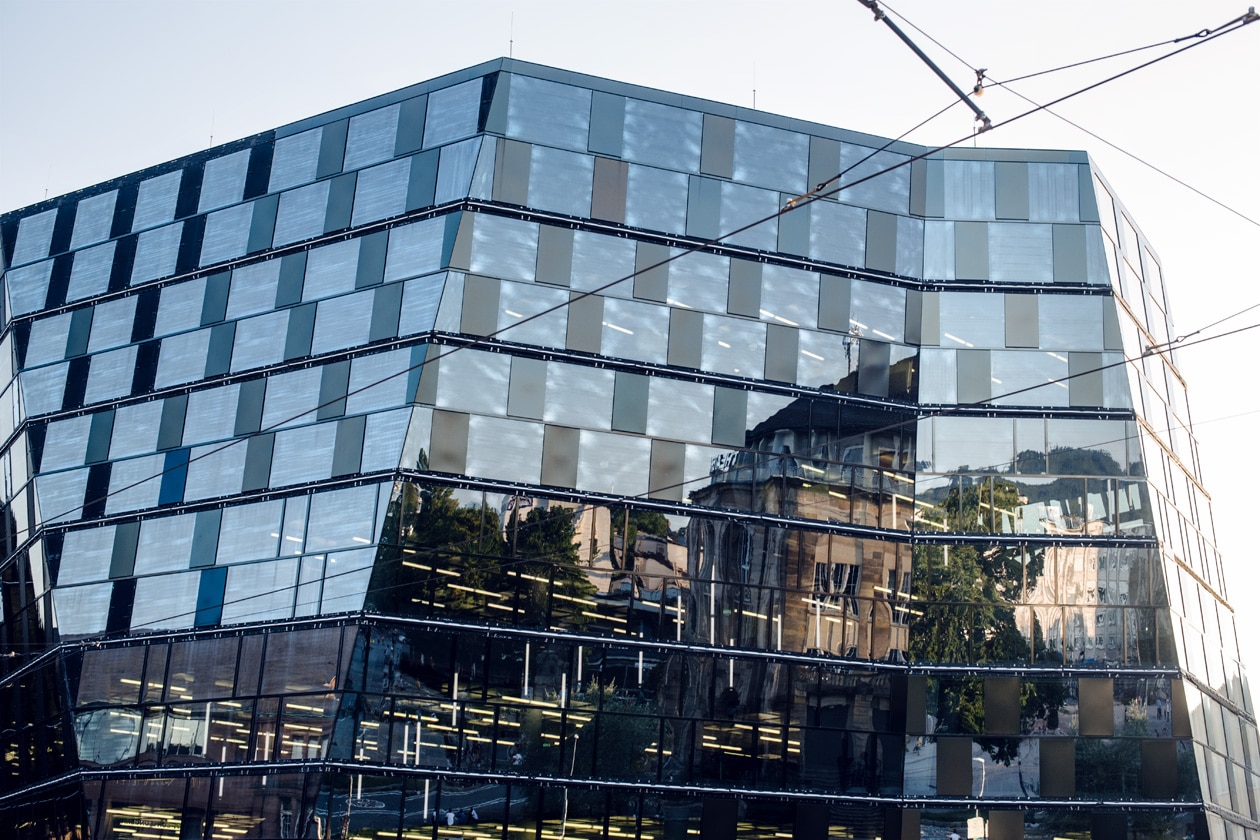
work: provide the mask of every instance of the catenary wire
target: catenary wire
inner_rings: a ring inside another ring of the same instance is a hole
[[[1249,23],[1255,19],[1249,15],[1244,15],[1214,29],[1203,29],[1191,34],[1168,40],[1054,68],[1003,80],[992,79],[985,75],[987,71],[975,67],[887,4],[883,3],[883,7],[928,39],[976,74],[976,91],[982,91],[985,79],[1030,104],[1037,105],[1035,101],[1011,87],[1013,83],[1026,79],[1158,47],[1176,44],[1187,40],[1206,38],[1235,23]],[[1251,224],[1260,227],[1260,222],[1196,187],[1072,120],[1047,107],[1046,112],[1100,142]]]
[[[423,367],[461,350],[476,346],[488,338],[494,338],[511,329],[561,310],[580,300],[599,294],[639,275],[667,265],[684,256],[715,245],[803,206],[839,193],[962,143],[975,135],[969,133],[949,143],[931,148],[878,171],[861,177],[844,186],[821,192],[817,189],[790,201],[773,213],[703,242],[694,243],[656,262],[593,289],[582,292],[559,304],[526,317],[466,344],[462,344],[353,391],[248,435],[228,441],[197,456],[196,460],[208,457],[256,436],[268,433],[318,410],[325,405],[330,405]],[[993,124],[993,128],[1005,126],[1062,102],[1075,97],[1237,30],[1256,19],[1243,16],[1217,28],[1209,35],[1186,46],[1162,55],[1001,121]],[[108,498],[154,480],[172,471],[185,468],[195,460],[191,457],[188,462],[157,472],[150,476],[106,493],[73,508],[46,519],[45,523],[54,523],[88,504],[96,504]],[[890,429],[906,425],[906,421],[890,425]],[[1107,365],[1099,370],[1115,366]],[[1201,342],[1191,342],[1188,346]]]

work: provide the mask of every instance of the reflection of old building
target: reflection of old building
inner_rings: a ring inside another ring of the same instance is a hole
[[[989,837],[1239,837],[1256,832],[1257,739],[1174,356],[1145,352],[1171,336],[1158,261],[1083,153],[971,148],[941,151],[501,59],[0,216],[4,303],[0,346],[4,543],[0,676],[0,834],[22,838],[654,837],[945,837],[960,813],[987,811]],[[841,192],[802,203],[791,200],[844,170]]]

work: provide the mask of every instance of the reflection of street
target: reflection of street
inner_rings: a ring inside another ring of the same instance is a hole
[[[439,801],[435,782],[428,797],[421,793],[407,795],[401,804],[404,812],[403,823],[404,828],[425,828],[426,834],[434,819],[434,810],[438,808],[449,811],[476,810],[481,824],[501,825],[507,810],[507,787],[502,785],[486,785],[460,790],[444,790]],[[366,785],[361,798],[344,793],[333,796],[330,807],[327,799],[322,800],[319,816],[327,820],[330,814],[334,821],[345,818],[349,799],[349,827],[351,831],[397,829],[401,792],[396,790],[369,790]],[[515,792],[511,804],[516,808],[521,807],[526,799],[521,793]],[[476,825],[455,826],[463,834],[471,837]]]
[[[1040,758],[1038,741],[1030,738],[1021,742],[1017,759],[1008,766],[995,761],[976,744],[972,745],[972,795],[989,798],[1002,797],[1024,797],[1037,794],[1033,785]],[[936,791],[937,749],[935,741],[925,738],[921,746],[914,738],[909,741],[905,758],[905,795],[933,795]],[[1032,769],[1028,779],[1023,774],[1024,765]]]

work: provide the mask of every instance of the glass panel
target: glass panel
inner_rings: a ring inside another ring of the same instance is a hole
[[[393,156],[399,113],[399,104],[395,104],[354,116],[350,119],[347,137],[344,164],[344,171],[348,171],[389,159]]]
[[[177,222],[170,225],[142,232],[138,238],[130,281],[130,285],[135,286],[174,274],[183,226],[183,222]]]
[[[133,219],[132,230],[137,231],[173,221],[183,170],[176,170],[165,174],[144,180],[139,184],[137,203]]]
[[[109,609],[113,586],[110,581],[91,585],[57,589],[52,593],[58,621],[58,628],[63,638],[71,638],[93,635],[104,632]]]
[[[308,253],[302,296],[303,301],[317,300],[354,290],[358,263],[361,239],[355,238],[312,249]]]
[[[400,465],[402,449],[411,416],[410,408],[395,411],[374,413],[367,418],[362,454],[361,471],[366,473],[378,470],[397,469]]]
[[[997,282],[1048,283],[1053,282],[1053,255],[1052,226],[1044,224],[1008,223],[996,222],[989,225],[989,245],[990,279]]]
[[[237,372],[276,363],[282,361],[286,341],[289,316],[288,311],[283,310],[239,321],[236,326],[231,371]]]
[[[66,382],[68,367],[67,362],[23,372],[21,376],[21,385],[22,397],[28,416],[33,416],[61,409]]]
[[[113,262],[116,243],[111,241],[77,252],[74,257],[67,294],[67,301],[72,302],[103,293],[107,290]]]
[[[411,162],[408,157],[359,172],[356,187],[352,226],[357,226],[404,213]]]
[[[312,367],[271,376],[267,379],[265,404],[262,419],[262,428],[267,430],[289,426],[310,423],[316,419],[316,410],[320,402],[320,389],[323,367]]]
[[[510,370],[511,356],[504,354],[491,354],[466,350],[444,356],[441,360],[436,404],[440,407],[456,410],[504,416],[506,411],[507,397],[507,386]]]
[[[704,342],[702,346],[702,366],[704,370],[719,373],[726,373],[749,378],[761,378],[766,337],[766,325],[717,315],[704,315]]]
[[[778,193],[732,183],[724,182],[721,187],[721,203],[719,227],[723,235],[757,221],[772,216],[780,209]],[[777,250],[778,234],[776,217],[729,237],[723,241],[767,251]]]
[[[1035,351],[999,351],[991,354],[991,377],[993,385],[993,403],[1004,405],[1067,406],[1069,391],[1064,379],[1068,374],[1068,362],[1066,357],[1058,354]]]
[[[292,615],[298,562],[297,557],[267,562],[246,564],[231,567],[228,572],[222,615],[222,624],[244,621],[263,621],[288,618]]]
[[[239,268],[233,271],[226,316],[229,320],[270,310],[275,307],[276,291],[282,261],[274,259]]]
[[[233,437],[238,403],[238,385],[233,385],[220,388],[193,392],[188,395],[183,445],[187,446]]]
[[[588,291],[597,289],[627,277],[635,271],[636,245],[633,239],[612,237],[580,231],[574,233],[574,240],[571,287],[576,291]],[[632,283],[622,281],[601,292],[606,296],[631,297]]]
[[[613,371],[552,363],[548,367],[544,416],[546,422],[569,426],[578,426],[609,430],[611,423],[614,376]]]
[[[737,120],[735,124],[734,144],[734,180],[768,188],[799,194],[805,192],[809,147],[808,135]]]
[[[159,337],[199,327],[204,302],[206,282],[205,278],[198,278],[191,281],[166,286],[161,291],[160,304],[156,319],[154,335]]]
[[[156,451],[157,440],[163,408],[163,400],[154,400],[139,404],[119,407],[116,411],[109,457],[115,459]]]
[[[247,448],[243,442],[225,447],[221,444],[195,448],[191,451],[185,490],[185,499],[190,502],[195,500],[233,495],[240,492]]]
[[[162,481],[161,476],[164,469],[165,455],[157,454],[118,461],[114,463],[110,474],[109,495],[106,501],[106,513],[111,514],[156,506]]]
[[[508,135],[516,139],[579,151],[586,151],[592,94],[588,89],[541,80],[521,75],[511,77],[511,93],[508,105]]]
[[[253,212],[253,202],[249,202],[208,214],[206,219],[199,265],[204,266],[243,255],[246,251]]]
[[[770,264],[762,266],[763,287],[761,318],[766,321],[807,328],[816,328],[819,294],[819,278],[816,273]]]
[[[204,375],[211,331],[206,329],[165,338],[162,342],[155,387],[161,388],[201,379]]]
[[[437,91],[429,95],[424,132],[424,148],[431,148],[470,136],[476,132],[482,86],[482,79],[474,79],[467,82]]]
[[[399,336],[407,336],[433,329],[442,298],[443,289],[448,277],[444,272],[407,282],[404,287],[402,309],[399,326]],[[461,291],[456,291],[457,299]]]
[[[668,340],[669,310],[658,305],[609,298],[605,301],[603,319],[602,353],[611,357],[629,358],[665,364]]]
[[[275,141],[268,192],[278,192],[294,186],[311,182],[316,178],[319,153],[324,129],[318,127],[292,136],[280,138]]]
[[[939,295],[941,341],[943,346],[955,348],[1005,348],[1005,299],[1000,295],[974,293],[946,292]]]
[[[326,422],[278,432],[275,436],[273,459],[269,482],[271,486],[284,486],[321,480],[329,477],[337,426],[336,422]]]
[[[443,147],[440,152],[438,176],[435,192],[434,204],[441,204],[463,198],[470,194],[472,178],[481,144],[480,139],[472,139]]]
[[[590,215],[594,159],[590,156],[552,149],[542,146],[534,146],[531,152],[531,169],[528,201],[531,207],[576,216],[586,216]]]
[[[273,240],[276,247],[318,236],[323,233],[325,223],[331,180],[324,180],[281,194],[277,211]]]
[[[1028,166],[1029,220],[1044,222],[1075,222],[1079,220],[1080,197],[1079,192],[1079,166],[1075,164],[1058,164],[1029,162]]]
[[[809,257],[816,259],[849,266],[865,266],[865,254],[866,211],[858,208],[826,201],[809,204],[810,222],[810,235]]]
[[[367,291],[323,301],[318,304],[311,351],[315,355],[321,354],[367,342],[372,314],[373,291]]]
[[[132,631],[182,628],[192,626],[196,613],[197,597],[201,574],[197,571],[140,578],[136,584],[135,603],[133,607],[131,626]]]
[[[85,400],[89,404],[129,395],[136,370],[137,347],[135,345],[98,354],[93,357],[86,391]]]
[[[685,231],[688,187],[688,177],[684,174],[663,169],[634,165],[628,167],[625,220],[629,226],[661,231]]]
[[[366,486],[315,494],[311,497],[309,530],[307,538],[307,550],[315,552],[371,544],[373,540],[376,497],[376,485]]]
[[[227,507],[223,509],[216,558],[216,565],[224,565],[277,556],[280,523],[284,501],[276,500],[267,502]]]
[[[691,173],[699,172],[702,126],[702,115],[697,112],[634,99],[627,99],[625,107],[623,159]]]
[[[694,252],[680,256],[680,249],[670,249],[670,256],[674,258],[668,267],[669,286],[668,301],[669,305],[722,314],[726,310],[729,261],[726,257],[700,252]]]
[[[540,481],[541,459],[543,444],[543,427],[537,423],[473,415],[469,421],[469,446],[465,472],[471,475],[523,483],[536,484]]]
[[[195,514],[145,519],[141,524],[134,569],[136,576],[188,569],[191,552],[193,535],[196,518]]]
[[[583,429],[580,434],[580,442],[578,468],[578,487],[591,492],[613,492],[626,496],[645,495],[648,490],[649,464],[651,445],[650,439],[627,435],[598,432]]]
[[[538,242],[538,227],[536,223],[479,214],[475,219],[473,231],[472,255],[469,267],[471,272],[509,279],[530,281],[534,279]]]
[[[646,433],[651,436],[678,439],[689,439],[704,443],[708,442],[713,421],[713,385],[668,380],[654,377],[649,380],[648,416]]]
[[[408,348],[366,356],[361,356],[352,360],[348,389],[348,396],[346,413],[350,415],[377,411],[408,404],[408,376],[404,373],[411,363],[411,352]]]
[[[115,528],[111,526],[83,530],[69,531],[65,534],[62,561],[57,578],[57,585],[62,587],[80,583],[103,580],[108,578],[113,550]]]
[[[199,203],[198,212],[202,213],[240,201],[243,194],[250,153],[250,149],[243,149],[234,153],[206,161]]]
[[[559,347],[564,345],[567,328],[567,303],[569,299],[569,290],[531,284],[506,282],[500,285],[499,301],[500,309],[497,328],[500,332],[500,337],[509,341],[545,346]],[[524,321],[532,316],[548,310],[554,310],[545,315]]]
[[[907,160],[907,156],[886,151],[873,154],[873,149],[842,142],[840,149],[840,170],[846,173],[840,181],[841,185],[854,183],[872,175],[876,176],[855,186],[843,189],[838,196],[839,201],[904,215],[908,213],[911,166],[905,165],[892,169]],[[954,214],[947,212],[947,217]]]
[[[436,271],[440,267],[441,251],[446,219],[438,217],[394,228],[390,232],[384,279],[386,283]]]
[[[91,333],[87,352],[92,353],[130,343],[135,318],[136,296],[131,296],[99,304],[94,308]]]
[[[74,250],[109,238],[118,191],[112,191],[81,200],[78,204],[69,249]]]
[[[24,366],[28,368],[51,362],[61,361],[65,357],[67,340],[71,324],[71,313],[65,313],[51,317],[32,321]]]
[[[43,212],[23,217],[19,223],[12,258],[12,265],[16,266],[48,257],[54,227],[58,211],[53,208]]]
[[[944,214],[947,218],[970,220],[991,220],[995,218],[995,174],[994,163],[989,161],[944,161]]]

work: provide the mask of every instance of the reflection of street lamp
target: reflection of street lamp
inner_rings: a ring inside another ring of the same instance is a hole
[[[986,780],[986,771],[985,760],[981,757],[974,757],[972,761],[980,763],[981,775],[981,783],[979,796],[982,798],[984,795]]]
[[[562,815],[562,823],[560,835],[562,839],[565,835],[567,820],[569,789],[570,785],[566,785],[564,792],[564,797]],[[573,752],[571,761],[570,776],[570,783],[574,775],[580,732],[575,730],[573,737]]]

